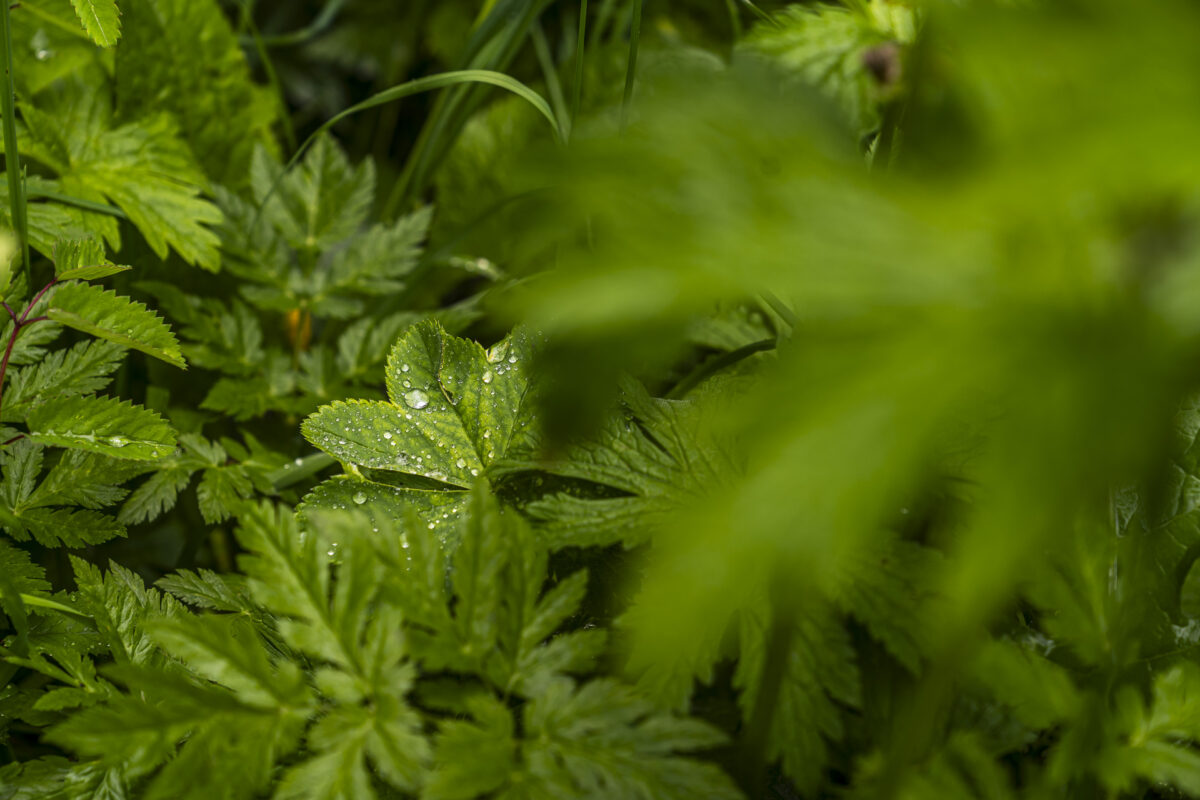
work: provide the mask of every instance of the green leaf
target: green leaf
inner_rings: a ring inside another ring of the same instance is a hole
[[[256,85],[234,29],[218,0],[129,0],[123,4],[123,37],[115,56],[116,112],[120,120],[135,120],[166,111],[178,121],[180,131],[202,168],[214,181],[231,187],[244,185],[248,179],[250,158],[256,146],[277,147],[272,130],[279,106],[270,89]]]
[[[162,463],[158,470],[132,492],[118,514],[118,518],[124,525],[150,521],[157,518],[175,506],[179,493],[185,489],[191,480],[194,470],[190,465],[177,463]],[[163,462],[170,462],[170,456]]]
[[[209,570],[201,569],[196,571],[184,570],[177,571],[161,578],[155,585],[188,604],[211,610],[233,613],[250,613],[254,607],[246,596],[236,591],[226,578]]]
[[[157,413],[113,398],[95,397],[74,397],[54,400],[39,405],[30,412],[27,419],[32,441],[59,446],[80,449],[124,459],[153,460],[169,456],[175,448],[175,433]]]
[[[516,765],[517,743],[514,738],[514,722],[512,716],[501,702],[482,695],[468,702],[473,721],[446,721],[439,728],[434,758],[435,766],[424,793],[425,800],[470,800],[501,788],[512,774]]]
[[[80,20],[89,36],[94,42],[102,47],[108,47],[114,45],[120,37],[120,28],[119,15],[116,0],[71,0]]]
[[[102,456],[75,451],[62,454],[39,484],[44,448],[26,438],[7,446],[0,459],[3,469],[3,481],[0,485],[0,526],[16,539],[23,541],[33,538],[44,546],[80,547],[97,544],[125,534],[125,528],[120,522],[95,510],[118,502],[126,493],[116,485],[144,470],[138,462],[113,460]],[[80,506],[85,508],[52,508],[61,505]]]
[[[92,617],[101,636],[118,662],[145,665],[162,664],[163,655],[149,635],[148,629],[155,621],[179,615],[184,611],[181,605],[171,597],[144,585],[142,579],[126,569],[110,562],[107,574],[82,559],[72,556],[71,560],[78,588],[76,602],[81,611]]]
[[[367,619],[367,605],[376,588],[376,580],[367,562],[353,584],[339,583],[336,593],[331,591],[329,570],[333,549],[314,534],[301,537],[299,526],[291,512],[263,503],[248,508],[239,517],[241,523],[237,530],[238,541],[248,552],[239,559],[239,565],[248,577],[251,591],[257,601],[284,619],[280,625],[281,634],[296,649],[333,664],[352,674],[362,672],[360,636]]]
[[[730,443],[714,433],[709,423],[711,415],[709,407],[695,400],[675,401],[653,398],[635,381],[624,382],[620,410],[608,418],[599,434],[567,448],[563,456],[552,461],[512,461],[503,468],[508,472],[532,469],[606,486],[619,491],[600,496],[556,493],[530,503],[525,510],[535,519],[543,521],[554,546],[606,545],[620,540],[628,545],[645,541],[671,513],[690,506],[734,478],[740,472]]]
[[[112,291],[81,283],[70,283],[61,287],[54,293],[47,313],[54,321],[124,346],[136,349],[185,369],[186,363],[180,351],[178,342],[167,324],[155,313],[142,304],[117,295]]]
[[[386,372],[389,401],[349,401],[324,406],[303,422],[302,431],[309,441],[345,463],[383,472],[366,475],[367,482],[380,486],[397,485],[386,489],[341,484],[340,496],[361,497],[408,497],[405,481],[414,477],[432,479],[446,486],[407,484],[412,488],[444,489],[446,494],[457,495],[481,480],[488,467],[502,459],[507,451],[525,446],[532,434],[528,369],[530,352],[527,340],[520,332],[487,350],[468,340],[450,336],[434,321],[413,326],[392,348]],[[306,498],[306,506],[324,501],[321,493]]]
[[[330,136],[320,136],[297,167],[286,172],[261,149],[255,152],[251,173],[253,194],[261,214],[293,249],[319,252],[346,239],[366,221],[374,199],[375,181],[374,166],[367,160],[355,168]]]
[[[57,172],[56,188],[63,194],[94,202],[111,202],[127,216],[156,254],[164,260],[172,247],[185,261],[215,272],[220,264],[217,236],[207,227],[221,220],[220,211],[200,195],[207,182],[172,119],[164,114],[150,115],[114,128],[106,94],[69,84],[70,88],[45,105],[22,104],[21,111],[31,136],[22,141],[22,153]],[[67,215],[89,219],[89,227],[66,228],[66,235],[75,236],[98,230],[90,220],[98,218],[105,227],[99,229],[118,250],[120,240],[115,218],[73,209]],[[63,227],[53,234],[51,242],[64,235]],[[64,207],[54,203],[41,205],[59,209]]]
[[[74,268],[59,272],[57,278],[62,281],[71,280],[94,280],[131,270],[131,267],[112,264],[104,264]]]
[[[117,343],[101,341],[76,342],[71,348],[52,352],[38,363],[27,367],[9,370],[5,389],[3,415],[0,419],[7,421],[23,421],[32,407],[42,402],[74,396],[91,394],[101,390],[111,382],[110,374],[119,368],[124,361],[125,348]]]
[[[620,797],[632,800],[684,800],[699,797],[727,800],[742,798],[742,794],[717,766],[685,758],[678,753],[716,747],[726,741],[722,733],[705,723],[660,712],[631,689],[604,678],[576,688],[567,683],[555,684],[543,695],[531,701],[525,712],[525,740],[522,745],[526,774],[548,796]]]
[[[844,708],[861,707],[861,678],[849,634],[838,617],[820,603],[814,603],[798,615],[790,640],[784,676],[767,741],[769,760],[781,759],[784,771],[803,792],[817,786],[830,757],[831,744],[839,744],[845,734]],[[740,652],[734,683],[742,690],[738,699],[746,722],[751,718],[761,683],[770,633],[772,614],[761,607],[742,612],[739,626]]]

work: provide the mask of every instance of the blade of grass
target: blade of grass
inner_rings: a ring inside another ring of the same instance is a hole
[[[564,140],[569,139],[571,119],[568,113],[564,96],[556,67],[543,27],[539,21],[534,24],[531,33],[536,55],[546,83],[547,91],[558,121],[558,126]]]
[[[23,272],[28,287],[32,285],[26,202],[15,127],[15,95],[13,74],[11,13],[9,3],[5,0],[0,5],[0,44],[3,48],[3,63],[5,70],[3,92],[0,96],[0,113],[2,117],[4,148],[10,207],[14,230],[19,240]]]
[[[737,7],[736,0],[726,0],[727,10],[730,18],[731,34],[732,41],[734,46],[742,38],[742,27],[740,13]]]
[[[581,102],[585,68],[586,41],[587,29],[588,0],[581,0],[580,13],[576,46],[573,91],[570,114],[573,128],[578,119]]]
[[[746,6],[761,20],[770,24],[777,28],[783,27],[774,17],[761,9],[751,0],[739,0]]]
[[[339,13],[346,4],[347,0],[328,0],[319,13],[310,24],[300,29],[286,33],[263,36],[242,37],[241,45],[248,46],[252,44],[268,47],[281,47],[301,45],[317,37],[326,31],[333,23]]]
[[[503,73],[484,70],[459,70],[425,77],[406,82],[379,93],[338,113],[320,126],[306,139],[278,175],[259,207],[259,213],[274,193],[280,180],[297,162],[316,138],[342,120],[352,115],[371,108],[420,93],[468,83],[485,84],[502,88],[528,101],[549,123],[558,141],[562,142],[562,133],[555,115],[548,102],[538,93],[523,83]]]
[[[621,127],[625,126],[632,100],[636,71],[639,44],[641,34],[642,12],[642,0],[634,0],[631,17],[629,55],[627,65],[621,112]]]
[[[266,40],[260,33],[253,19],[252,11],[246,0],[241,0],[242,21],[250,33],[249,39],[254,46],[270,86],[278,108],[280,121],[284,136],[284,143],[287,148],[294,151],[296,147],[296,135],[278,77],[267,49]],[[328,5],[336,5],[336,0]],[[243,43],[246,37],[242,37]]]
[[[393,218],[422,194],[436,167],[450,150],[462,128],[481,102],[483,95],[472,86],[463,86],[440,95],[424,124],[383,210],[384,219]],[[500,0],[472,33],[461,62],[463,69],[505,70],[519,51],[533,22],[552,0]]]

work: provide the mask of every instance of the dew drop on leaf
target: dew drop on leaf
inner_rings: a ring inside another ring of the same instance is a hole
[[[356,504],[361,505],[365,503],[367,499],[365,494],[361,492],[357,492],[352,498]]]
[[[456,466],[461,469],[466,467],[466,460],[462,458],[458,458],[456,462]]]
[[[419,389],[415,389],[404,394],[403,397],[407,405],[414,409],[420,410],[429,405],[429,396],[423,391]]]

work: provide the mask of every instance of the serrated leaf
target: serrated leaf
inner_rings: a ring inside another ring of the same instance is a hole
[[[103,265],[87,266],[66,270],[58,274],[58,280],[94,280],[131,270],[132,267],[112,264]]]
[[[0,524],[12,536],[21,541],[32,539],[46,547],[57,547],[80,548],[98,544],[126,534],[126,528],[113,517],[92,510],[61,508],[39,508],[26,510],[15,513],[8,509],[0,509]]]
[[[143,352],[185,369],[186,364],[176,339],[169,326],[155,313],[142,304],[99,287],[81,283],[69,283],[58,289],[53,296],[47,313],[51,319],[73,328]]]
[[[119,513],[118,518],[122,523],[131,524],[154,520],[175,506],[179,493],[185,489],[191,480],[195,468],[185,464],[169,463],[164,465],[131,493]]]
[[[253,194],[257,204],[262,206],[262,214],[294,249],[323,249],[344,240],[365,222],[374,198],[375,182],[373,165],[368,160],[354,168],[331,137],[321,136],[296,167],[276,182],[282,170],[261,148],[255,152],[251,173]]]
[[[27,420],[32,441],[59,446],[80,449],[124,459],[153,460],[169,456],[175,449],[175,434],[168,424],[155,412],[113,398],[99,397],[75,397],[53,400],[38,406],[29,413]]]
[[[91,616],[113,655],[121,663],[144,664],[160,663],[161,657],[158,648],[148,635],[148,625],[153,621],[171,617],[183,612],[182,606],[173,598],[145,585],[139,576],[111,562],[107,574],[82,559],[72,556],[71,560],[78,588],[77,605],[85,613]]]
[[[201,569],[196,571],[184,570],[177,571],[160,579],[155,585],[188,604],[211,610],[233,613],[247,613],[254,609],[248,598],[237,592],[224,577],[209,570]]]
[[[459,493],[480,481],[489,466],[503,458],[508,449],[521,446],[531,434],[529,378],[527,372],[530,355],[527,339],[518,333],[487,351],[473,342],[448,335],[436,322],[428,321],[412,327],[393,347],[386,372],[390,401],[349,401],[326,405],[305,420],[301,429],[308,440],[345,463],[434,480]],[[386,475],[367,476],[369,482],[387,484]]]
[[[67,89],[45,103],[20,105],[30,135],[22,140],[22,153],[56,171],[59,192],[91,202],[110,203],[121,209],[157,255],[165,259],[172,247],[185,261],[215,272],[220,266],[219,239],[208,226],[221,221],[220,211],[200,194],[207,181],[171,118],[163,113],[142,116],[136,121],[114,127],[109,94],[87,90],[80,84],[67,83]],[[101,233],[119,250],[119,231],[113,218],[89,212],[64,211],[59,203],[38,203],[72,224],[51,232],[51,242],[61,237]],[[85,214],[87,226],[73,220]],[[91,218],[98,218],[100,227]]]
[[[525,780],[534,781],[547,796],[623,797],[632,800],[687,800],[698,797],[726,800],[737,800],[744,796],[716,765],[687,758],[680,753],[719,746],[726,740],[723,733],[705,723],[660,712],[630,688],[603,678],[576,688],[567,683],[556,684],[543,695],[532,700],[525,710],[525,738],[522,744]]]
[[[119,368],[124,361],[125,347],[114,342],[100,341],[86,341],[77,343],[70,348],[49,353],[38,363],[22,368],[8,370],[8,384],[5,388],[3,415],[0,419],[7,421],[23,421],[30,408],[38,403],[69,396],[91,394],[102,389],[111,382],[110,374]]]
[[[696,499],[712,492],[739,473],[732,446],[708,427],[709,408],[694,400],[676,401],[651,398],[641,385],[628,380],[623,384],[620,409],[606,420],[600,434],[567,447],[564,456],[552,461],[513,461],[502,467],[507,472],[534,469],[617,489],[600,496],[557,493],[533,501],[526,509],[534,519],[542,521],[555,546],[606,545],[617,541],[632,544],[646,540],[670,513],[694,504]]]
[[[179,120],[181,133],[207,174],[216,182],[232,187],[246,185],[251,154],[257,146],[277,148],[272,130],[280,106],[269,89],[255,84],[235,29],[217,0],[137,0],[123,5],[123,39],[115,54],[115,88],[118,118],[135,119],[166,111]]]
[[[116,44],[120,36],[120,28],[119,13],[116,0],[71,0],[80,21],[91,39],[98,45],[102,47],[109,47]]]

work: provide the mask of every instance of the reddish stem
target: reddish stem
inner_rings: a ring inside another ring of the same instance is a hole
[[[18,318],[8,305],[4,302],[4,306],[8,311],[14,322],[14,329],[7,344],[2,361],[0,361],[0,409],[2,409],[4,384],[8,366],[15,343],[19,335],[24,328],[41,321],[47,320],[48,316],[40,316],[29,320],[29,315],[40,300],[57,282],[56,279],[43,287],[34,297]],[[0,446],[5,446],[22,437],[21,435]]]

